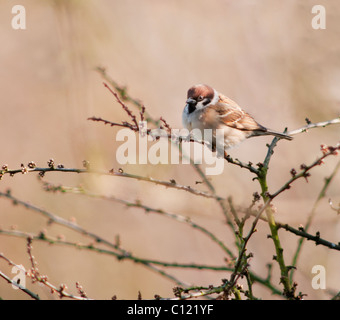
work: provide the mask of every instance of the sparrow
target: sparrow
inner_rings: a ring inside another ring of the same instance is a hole
[[[261,125],[250,115],[245,111],[235,102],[226,96],[218,92],[210,86],[203,84],[199,84],[193,86],[188,90],[186,104],[183,111],[182,118],[184,127],[191,132],[197,128],[202,135],[205,129],[212,129],[212,141],[208,143],[212,151],[217,151],[218,155],[227,157],[226,150],[240,143],[245,139],[256,136],[268,135],[272,135],[281,139],[292,140],[291,136],[271,130]],[[217,138],[216,129],[222,129],[223,137],[221,143]]]

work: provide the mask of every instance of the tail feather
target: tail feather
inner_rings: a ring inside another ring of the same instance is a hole
[[[293,140],[293,137],[283,133],[281,133],[271,130],[266,129],[265,131],[257,131],[252,134],[252,136],[270,135],[273,135],[281,139],[292,140]]]
[[[282,139],[291,140],[289,141],[293,140],[293,137],[283,133],[281,133],[274,131],[269,130],[268,129],[267,134],[276,136],[277,137]]]

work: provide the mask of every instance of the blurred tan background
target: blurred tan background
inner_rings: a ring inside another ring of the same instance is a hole
[[[119,144],[115,140],[116,129],[88,121],[87,117],[96,116],[117,122],[129,120],[104,85],[95,67],[104,66],[111,77],[128,88],[128,93],[142,101],[155,118],[164,117],[173,128],[181,128],[181,115],[188,87],[198,83],[209,84],[238,102],[262,124],[276,130],[295,129],[304,125],[306,116],[314,122],[336,118],[339,114],[340,98],[340,5],[337,0],[297,1],[262,0],[164,1],[25,0],[20,3],[26,7],[26,30],[13,30],[11,26],[12,8],[18,1],[1,1],[0,6],[0,106],[0,164],[8,164],[11,169],[20,168],[20,164],[33,161],[43,167],[50,158],[71,168],[81,168],[84,158],[102,170],[121,167],[116,161],[115,152]],[[66,219],[74,217],[79,225],[111,241],[119,234],[123,248],[140,257],[173,262],[224,265],[224,253],[201,233],[172,220],[118,204],[71,195],[49,194],[43,191],[34,173],[12,177],[6,175],[0,182],[0,191],[11,189],[14,196],[50,211]],[[83,250],[34,242],[33,251],[41,273],[47,275],[54,284],[66,283],[71,293],[76,293],[75,282],[79,281],[90,298],[109,299],[115,294],[120,299],[136,299],[139,290],[144,298],[151,299],[156,294],[171,298],[174,283],[137,264]],[[214,233],[233,249],[233,237],[224,223],[223,214],[213,200],[195,197],[189,193],[117,177],[89,177],[72,174],[50,173],[45,176],[46,181],[72,186],[83,184],[93,191],[134,201],[190,217]],[[271,162],[269,180],[270,191],[275,191],[290,178],[289,169],[316,160],[321,143],[333,145],[339,141],[340,126],[330,126],[297,136],[292,142],[280,141]],[[314,170],[308,184],[302,179],[275,201],[278,222],[286,222],[295,227],[305,223],[326,176],[330,175],[338,159],[327,158],[326,164]],[[326,299],[331,296],[324,290],[312,290],[312,266],[319,264],[326,267],[327,289],[336,293],[340,287],[340,254],[306,241],[296,273],[299,291],[308,294],[307,299]],[[13,207],[8,200],[0,199],[0,225],[4,230],[13,227],[23,231],[38,232],[44,228],[52,238],[62,234],[69,240],[88,244],[90,240],[56,225],[47,226],[45,218],[19,207]],[[261,190],[248,171],[226,164],[223,175],[209,177],[220,196],[233,196],[235,205],[249,206],[253,192]],[[174,179],[179,183],[207,190],[204,185],[194,185],[199,178],[189,165],[125,165],[124,171],[166,180]],[[327,199],[332,197],[334,204],[340,201],[339,174],[329,189],[326,198],[318,209],[311,232],[320,231],[322,237],[334,242],[340,241],[340,223],[336,213],[329,208]],[[256,233],[249,244],[249,249],[254,255],[250,266],[258,275],[266,276],[266,264],[271,261],[274,251],[267,224],[260,222]],[[231,156],[256,163],[264,159],[270,138],[255,138],[230,151]],[[167,271],[185,282],[197,285],[219,285],[222,278],[229,278],[227,273],[174,269]],[[0,235],[0,252],[29,269],[25,240]],[[326,7],[327,21],[326,30],[313,30],[311,9],[316,3]],[[288,265],[296,248],[297,237],[281,231],[285,257]],[[0,297],[4,299],[28,299],[27,295],[16,290],[0,279]],[[58,299],[46,289],[27,281],[27,286],[45,299]],[[266,299],[275,298],[262,286],[254,285],[254,295]],[[11,276],[10,268],[4,261],[0,261],[0,270]],[[274,263],[274,276],[279,271]]]

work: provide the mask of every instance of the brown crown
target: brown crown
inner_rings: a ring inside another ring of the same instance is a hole
[[[196,100],[199,96],[203,96],[203,98],[207,98],[212,99],[214,98],[214,89],[207,85],[203,85],[199,84],[201,85],[196,85],[192,87],[188,90],[187,96],[188,98],[192,98]]]

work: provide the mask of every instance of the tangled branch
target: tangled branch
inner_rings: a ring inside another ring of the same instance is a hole
[[[300,299],[305,295],[297,290],[297,283],[293,281],[293,273],[297,265],[297,258],[300,252],[303,238],[335,251],[340,251],[340,245],[322,238],[319,232],[312,234],[308,232],[317,203],[325,194],[326,189],[334,177],[337,169],[327,178],[305,227],[294,228],[286,223],[279,222],[274,214],[276,209],[273,203],[283,192],[291,188],[294,182],[304,177],[307,182],[314,168],[323,164],[326,158],[337,155],[340,149],[340,142],[334,146],[321,145],[321,155],[309,165],[301,164],[299,170],[291,169],[289,180],[274,192],[270,190],[267,181],[270,161],[279,140],[276,136],[269,145],[263,161],[256,164],[235,159],[225,154],[225,161],[240,168],[247,170],[255,176],[253,180],[258,180],[261,191],[254,193],[252,203],[246,208],[236,208],[231,197],[222,197],[218,195],[214,185],[195,162],[190,158],[190,164],[201,180],[194,183],[206,186],[208,192],[195,187],[181,184],[172,178],[167,181],[124,172],[122,168],[106,170],[95,169],[88,161],[84,160],[82,168],[67,168],[62,164],[56,164],[52,158],[47,163],[47,167],[39,167],[32,161],[15,169],[11,169],[5,163],[0,170],[0,179],[7,175],[12,176],[19,174],[38,173],[45,191],[53,192],[70,193],[108,201],[112,201],[158,215],[184,224],[188,227],[201,233],[223,252],[225,264],[213,265],[198,263],[183,263],[141,258],[123,247],[118,234],[114,243],[82,227],[73,221],[69,221],[54,214],[13,196],[10,191],[0,193],[0,197],[12,201],[14,205],[22,206],[45,217],[48,222],[60,225],[90,239],[90,244],[68,241],[60,237],[54,238],[43,231],[35,234],[17,230],[8,230],[0,229],[0,235],[26,239],[26,245],[31,265],[27,275],[32,281],[41,283],[61,298],[65,297],[80,300],[89,299],[81,285],[76,282],[77,296],[69,293],[65,285],[55,286],[48,281],[47,277],[41,274],[37,268],[35,259],[32,254],[32,242],[39,241],[51,244],[69,246],[112,256],[120,261],[129,260],[139,264],[173,282],[178,286],[173,289],[175,299],[189,299],[197,297],[209,297],[217,295],[217,299],[240,299],[244,296],[249,299],[257,299],[253,289],[253,283],[261,284],[273,293],[288,299]],[[156,208],[138,201],[133,202],[110,195],[95,194],[81,187],[72,187],[51,184],[41,179],[49,172],[103,175],[125,178],[188,192],[193,196],[208,198],[217,203],[234,237],[235,251],[221,238],[204,226],[183,215]],[[150,136],[155,140],[163,138],[168,139],[180,149],[180,142],[185,141],[206,145],[206,141],[199,141],[192,136],[174,136],[171,125],[162,117],[155,118],[150,115],[141,101],[130,96],[125,87],[121,86],[108,76],[104,68],[96,68],[105,81],[104,85],[127,115],[128,121],[117,122],[95,117],[88,118],[88,120],[115,127],[126,128],[136,133]],[[251,270],[251,262],[254,254],[248,251],[248,246],[259,224],[259,220],[269,225],[270,231],[269,238],[273,241],[275,252],[273,259],[279,266],[280,278],[280,289],[273,284],[271,269],[272,264],[269,264],[267,276],[258,275]],[[185,282],[167,272],[165,268],[176,268],[217,271],[230,273],[228,279],[223,278],[220,284],[205,286],[194,285]],[[299,242],[291,265],[287,265],[280,239],[279,230],[283,230],[298,237]],[[295,130],[285,132],[290,135],[294,135],[306,132],[310,129],[324,127],[340,123],[340,118],[312,124],[307,118],[307,125]],[[24,292],[34,299],[39,298],[34,292],[15,284]],[[1,271],[0,277],[9,283],[16,284]],[[143,126],[143,121],[149,121],[155,128],[150,129]],[[330,208],[338,213],[340,209],[330,201]],[[245,279],[247,287],[245,290],[240,284],[241,279]],[[1,258],[14,265],[8,258],[1,254]],[[137,112],[133,112],[128,104],[137,108]],[[155,295],[155,299],[164,299],[158,295]],[[140,291],[137,298],[141,298]]]

